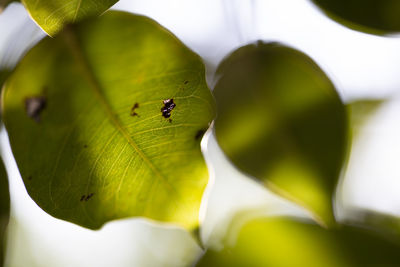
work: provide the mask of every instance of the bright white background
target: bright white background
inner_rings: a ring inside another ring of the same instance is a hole
[[[203,57],[207,64],[208,80],[212,87],[212,74],[221,59],[234,49],[245,44],[258,40],[282,42],[299,49],[311,56],[330,76],[345,102],[355,99],[376,97],[389,99],[371,119],[354,143],[348,168],[343,177],[338,192],[338,214],[342,217],[346,215],[344,207],[358,206],[386,212],[400,216],[400,138],[400,103],[399,99],[400,81],[400,37],[379,37],[350,30],[328,19],[307,0],[121,0],[114,8],[149,16],[174,33],[188,46]],[[6,266],[18,267],[33,266],[54,266],[58,267],[81,266],[186,266],[202,252],[187,233],[180,229],[140,219],[130,219],[111,222],[98,232],[90,231],[69,223],[55,219],[43,212],[27,195],[11,153],[4,129],[0,136],[1,144],[9,175],[12,198],[12,221],[10,225],[8,258]],[[266,212],[273,214],[295,214],[299,216],[308,216],[305,211],[275,196],[237,171],[224,157],[211,133],[201,142],[211,174],[210,184],[207,190],[208,202],[203,200],[201,218],[203,222],[202,237],[207,244],[218,246],[231,216],[240,209],[254,207],[265,207]],[[32,22],[21,5],[13,4],[0,15],[0,66],[13,64],[28,44],[32,44],[44,36],[40,29]]]

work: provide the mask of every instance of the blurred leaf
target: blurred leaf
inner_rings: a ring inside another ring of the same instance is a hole
[[[3,101],[4,118],[12,149],[28,192],[38,205],[53,216],[93,229],[100,228],[106,221],[131,216],[142,216],[156,220],[175,223],[187,229],[196,229],[198,225],[198,213],[203,192],[208,180],[208,173],[200,148],[200,141],[203,133],[214,116],[214,102],[205,81],[205,70],[201,59],[164,28],[148,18],[121,12],[109,12],[101,17],[68,28],[55,38],[45,38],[25,56],[10,77],[4,89]],[[162,112],[165,106],[171,110]]]
[[[215,124],[216,137],[222,149],[228,157],[240,170],[259,179],[268,187],[278,193],[295,201],[311,210],[319,221],[326,225],[335,224],[332,209],[332,196],[344,160],[347,138],[347,125],[345,108],[330,81],[320,68],[307,56],[296,50],[275,43],[265,44],[260,43],[256,45],[248,45],[237,50],[222,63],[218,70],[221,76],[214,91],[217,102],[218,114]]]
[[[396,0],[312,0],[324,10],[328,16],[350,28],[360,31],[376,34],[383,34],[400,32],[400,1]]]
[[[0,92],[4,84],[11,72],[9,69],[4,68],[0,68]]]
[[[0,13],[2,13],[2,12],[10,3],[15,2],[20,0],[0,0]]]
[[[232,244],[227,244],[225,248],[220,251],[208,250],[197,266],[218,267],[251,266],[276,267],[322,267],[387,266],[399,266],[400,262],[399,252],[400,248],[399,239],[392,236],[384,235],[376,231],[347,225],[341,225],[337,228],[328,230],[309,222],[286,218],[257,218],[249,222],[232,227],[230,234],[233,239]]]
[[[7,178],[7,174],[5,170],[4,166],[2,162],[0,162],[0,266],[3,266],[4,261],[5,257],[4,257],[6,241],[5,239],[6,233],[6,229],[8,224],[10,212],[10,199],[8,182]]]
[[[92,16],[98,16],[107,10],[119,0],[88,0],[90,1],[82,0],[22,0],[23,3],[33,19],[48,35],[53,36],[63,28],[67,24],[77,22]]]
[[[366,123],[371,116],[385,103],[385,99],[367,99],[363,100],[359,100],[345,104],[348,111],[350,124],[353,136],[357,136],[360,130]]]
[[[350,224],[363,225],[372,228],[376,229],[385,233],[390,233],[393,235],[400,237],[400,218],[396,216],[376,211],[365,209],[361,209],[357,208],[350,211],[347,219],[347,223]]]

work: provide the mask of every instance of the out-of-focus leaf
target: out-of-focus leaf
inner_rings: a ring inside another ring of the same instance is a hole
[[[49,35],[53,36],[63,28],[67,24],[73,23],[92,16],[98,16],[107,10],[119,0],[22,0],[22,2],[35,22]]]
[[[360,31],[376,34],[383,34],[400,32],[400,1],[396,0],[311,0],[321,7],[329,17],[350,28]]]
[[[46,38],[31,50],[21,61],[6,83],[3,94],[3,114],[12,149],[28,192],[38,205],[53,216],[93,229],[100,228],[106,221],[131,216],[142,216],[160,221],[175,223],[187,229],[196,229],[198,225],[198,213],[203,192],[208,180],[208,172],[200,148],[201,137],[214,116],[214,102],[205,81],[205,70],[201,59],[170,33],[151,19],[122,12],[109,12],[99,18],[68,27],[55,38]]]
[[[6,243],[5,237],[6,229],[8,224],[10,212],[10,200],[9,189],[6,171],[2,162],[0,162],[0,266],[3,266],[4,260],[5,247]]]
[[[345,104],[348,111],[351,131],[353,136],[357,136],[360,130],[365,124],[372,115],[381,107],[385,100],[381,99],[367,99],[363,100],[359,100]]]
[[[0,69],[0,92],[2,87],[3,87],[3,85],[7,79],[7,78],[9,75],[11,71],[8,69]]]
[[[359,225],[363,225],[367,227],[373,228],[383,232],[390,233],[399,237],[400,237],[400,219],[399,217],[384,213],[370,210],[366,209],[360,209],[356,208],[348,212],[347,220],[349,224],[350,223]]]
[[[205,266],[209,267],[240,266],[253,267],[257,266],[268,267],[322,267],[388,266],[399,266],[400,262],[399,252],[400,248],[399,239],[393,236],[385,235],[372,229],[344,225],[340,225],[336,228],[328,230],[310,222],[286,218],[257,218],[245,223],[234,226],[230,233],[232,240],[220,251],[208,250],[197,265],[198,267]]]
[[[15,2],[20,0],[0,0],[0,13],[2,13],[2,12],[10,3]]]
[[[216,137],[222,149],[233,163],[242,171],[259,179],[268,187],[278,193],[295,201],[311,210],[319,221],[326,225],[335,224],[332,209],[332,196],[344,160],[347,138],[347,124],[345,108],[331,82],[321,69],[307,56],[296,50],[275,43],[265,44],[260,43],[256,45],[248,45],[237,50],[223,62],[219,68],[221,76],[214,91],[217,102],[218,113],[215,125]]]

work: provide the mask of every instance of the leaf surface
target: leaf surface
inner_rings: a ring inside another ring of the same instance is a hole
[[[203,192],[208,180],[208,173],[200,148],[201,137],[214,115],[214,102],[205,81],[205,70],[201,59],[170,33],[151,19],[122,12],[109,12],[101,17],[68,28],[55,38],[45,38],[24,57],[7,82],[3,94],[3,114],[12,149],[28,192],[35,202],[51,215],[93,229],[101,227],[105,222],[123,217],[142,216],[159,221],[175,223],[187,229],[196,229],[198,225],[198,213]],[[164,110],[166,106],[171,109],[168,117]]]
[[[0,162],[0,266],[3,266],[5,257],[6,237],[6,231],[9,220],[10,212],[10,196],[8,182],[7,175],[6,171],[2,162]]]
[[[385,104],[386,100],[384,99],[361,99],[346,104],[347,112],[348,110],[350,124],[353,137],[353,139],[358,136],[363,127],[366,125],[371,116],[372,116]]]
[[[212,267],[258,266],[269,267],[300,267],[304,266],[313,267],[323,266],[328,267],[399,266],[400,260],[398,253],[400,246],[399,237],[391,236],[372,229],[347,225],[341,225],[335,229],[328,230],[307,221],[302,221],[291,218],[256,218],[244,223],[234,223],[230,232],[230,240],[221,251],[208,250],[197,265],[199,267],[203,266]]]
[[[63,28],[67,24],[73,23],[92,16],[98,16],[107,10],[119,0],[22,0],[22,2],[35,22],[49,35],[53,36]]]
[[[237,168],[261,181],[270,189],[306,207],[313,212],[317,220],[326,225],[334,224],[332,205],[332,198],[345,156],[347,137],[347,124],[345,108],[328,77],[322,71],[310,58],[298,51],[275,43],[264,44],[260,43],[256,45],[248,45],[237,50],[224,61],[219,68],[220,77],[214,91],[218,109],[215,130],[218,143],[227,156]]]
[[[314,0],[312,1],[321,7],[329,17],[350,28],[368,33],[378,34],[379,35],[391,33],[396,33],[400,32],[400,1],[396,0]]]

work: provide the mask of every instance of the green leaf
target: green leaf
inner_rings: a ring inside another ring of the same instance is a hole
[[[200,138],[214,116],[214,102],[205,81],[205,70],[201,59],[169,32],[151,19],[122,12],[109,12],[99,18],[68,27],[55,38],[45,38],[24,57],[8,80],[3,92],[3,114],[12,149],[28,192],[35,202],[51,215],[95,230],[110,220],[133,216],[141,216],[164,222],[172,222],[188,229],[197,229],[199,208],[203,192],[208,180],[208,172],[200,148]],[[171,109],[169,119],[166,111],[162,112],[165,106]]]
[[[348,111],[352,134],[355,138],[359,133],[362,128],[367,122],[370,117],[386,102],[384,99],[365,99],[361,100],[358,100],[345,104]]]
[[[275,43],[264,44],[261,43],[240,48],[227,58],[219,67],[220,78],[214,90],[218,109],[215,130],[218,143],[231,161],[242,171],[260,180],[270,189],[306,207],[314,213],[316,219],[322,224],[329,225],[335,222],[332,210],[332,197],[344,159],[346,151],[347,133],[346,111],[333,85],[324,73],[310,58],[298,51]]]
[[[8,224],[10,213],[10,198],[7,174],[5,170],[4,166],[1,161],[0,164],[0,266],[3,266],[6,241],[6,229]]]
[[[376,229],[383,232],[389,233],[396,236],[400,237],[400,217],[391,215],[386,213],[364,209],[356,208],[350,211],[347,220],[350,223],[354,223],[363,225],[367,227]]]
[[[257,218],[247,222],[234,225],[231,230],[230,235],[231,241],[220,251],[208,250],[196,266],[219,267],[249,266],[278,267],[318,267],[322,266],[326,267],[383,266],[399,266],[400,262],[399,254],[400,242],[398,237],[383,234],[372,229],[345,225],[341,225],[334,229],[328,230],[307,221],[303,221],[287,218]]]
[[[22,2],[35,22],[49,35],[53,36],[61,30],[67,24],[74,23],[86,18],[100,15],[107,10],[119,0],[22,0]]]
[[[7,68],[0,68],[0,92],[4,84],[11,72],[11,70]]]
[[[381,35],[383,34],[400,32],[400,1],[396,0],[314,0],[312,1],[321,7],[329,17],[350,28],[368,33],[378,34]]]

